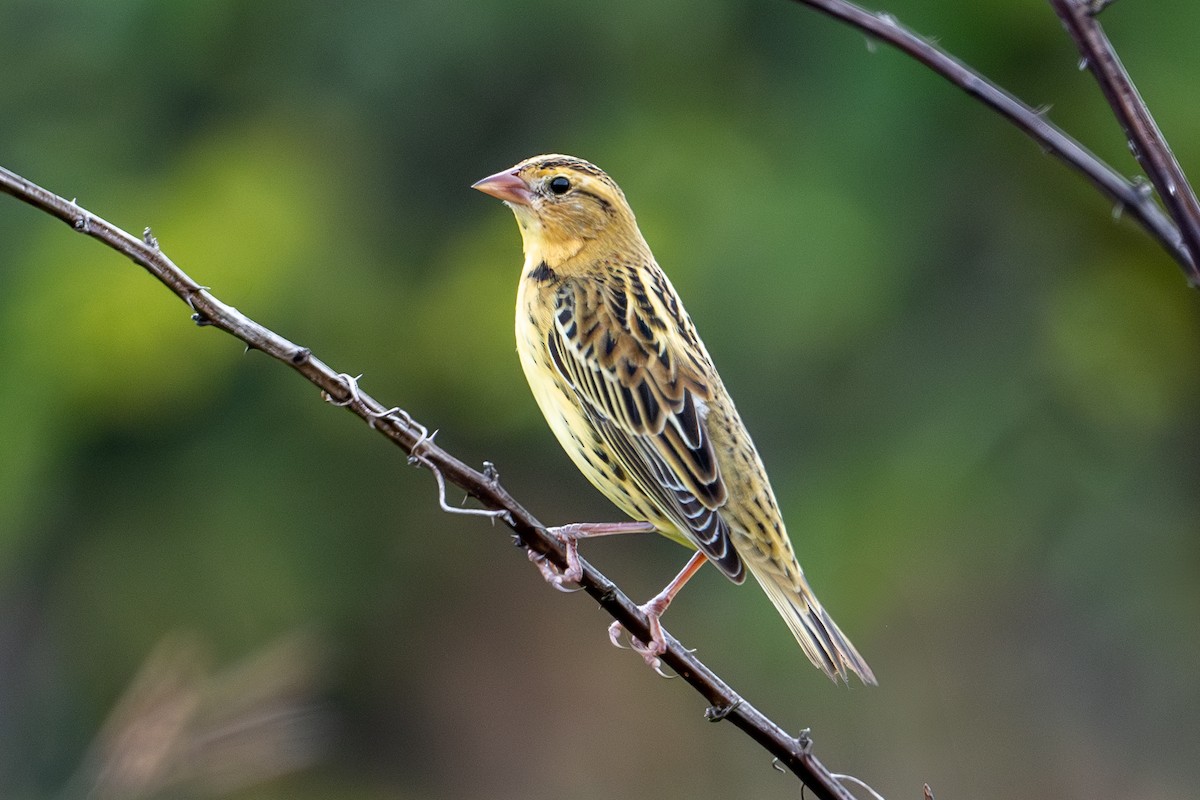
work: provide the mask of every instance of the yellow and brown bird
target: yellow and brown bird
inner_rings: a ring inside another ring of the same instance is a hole
[[[581,158],[541,154],[478,182],[473,187],[505,202],[514,212],[522,234],[525,258],[517,294],[516,337],[521,364],[537,402],[559,442],[585,477],[636,522],[574,524],[555,529],[566,545],[569,565],[562,578],[575,581],[581,576],[575,540],[587,536],[653,530],[697,551],[682,572],[643,608],[651,622],[652,642],[634,644],[650,662],[666,648],[659,618],[682,585],[708,560],[735,583],[742,583],[747,569],[765,590],[811,661],[837,682],[854,672],[866,684],[876,683],[870,668],[814,596],[796,559],[761,459],[682,303],[645,241],[622,191],[603,171]]]

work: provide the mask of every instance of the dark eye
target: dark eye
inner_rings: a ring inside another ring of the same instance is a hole
[[[548,185],[552,193],[556,195],[564,195],[570,188],[571,184],[568,178],[564,176],[557,176],[549,181]]]

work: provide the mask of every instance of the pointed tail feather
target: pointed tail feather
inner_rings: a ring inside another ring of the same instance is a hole
[[[849,640],[841,631],[815,597],[802,576],[798,591],[782,575],[754,563],[748,558],[747,565],[783,618],[812,663],[827,674],[835,683],[840,681],[848,683],[848,672],[854,672],[866,685],[878,685],[870,668]]]

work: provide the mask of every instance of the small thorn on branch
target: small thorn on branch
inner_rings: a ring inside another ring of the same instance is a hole
[[[742,704],[743,700],[739,698],[730,703],[718,706],[711,706],[705,710],[704,715],[705,719],[711,722],[718,722],[725,719]]]
[[[431,433],[421,425],[421,435],[411,448],[408,463],[414,466],[425,466],[431,469],[435,468],[428,460],[424,459],[420,453],[421,449],[432,443],[435,437],[441,431],[435,430]]]
[[[362,373],[355,376],[350,375],[347,373],[339,373],[337,377],[342,381],[346,389],[347,395],[344,400],[337,400],[327,391],[322,391],[321,396],[324,401],[338,407],[346,407],[352,404],[357,403],[361,404],[361,398],[358,386],[358,382],[362,377]]]
[[[199,327],[202,327],[214,324],[209,316],[196,308],[194,298],[196,294],[203,291],[207,291],[210,287],[202,286],[197,286],[186,294],[183,298],[188,305],[194,312],[191,316],[192,321]]]
[[[88,212],[81,208],[77,202],[77,198],[73,198],[68,202],[75,214],[69,221],[73,229],[79,232],[87,233],[91,233],[91,224]]]
[[[148,226],[144,228],[142,239],[144,243],[157,252],[160,248],[158,240],[153,234],[151,228]]]

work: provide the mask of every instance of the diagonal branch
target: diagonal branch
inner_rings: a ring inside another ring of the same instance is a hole
[[[1032,108],[992,82],[978,72],[901,24],[891,14],[870,12],[845,0],[793,0],[841,21],[891,45],[929,68],[1000,114],[1037,142],[1043,150],[1080,173],[1103,194],[1141,224],[1180,265],[1192,284],[1200,277],[1200,270],[1172,221],[1146,193]]]
[[[333,404],[347,408],[409,454],[410,463],[431,469],[437,479],[442,507],[450,511],[445,502],[445,480],[459,487],[486,507],[479,512],[503,519],[515,532],[520,545],[550,560],[562,570],[568,565],[560,542],[501,486],[493,467],[478,472],[435,444],[426,429],[398,408],[387,408],[358,388],[357,379],[331,369],[304,347],[293,343],[226,304],[185,273],[162,252],[148,228],[141,240],[77,205],[0,166],[0,190],[71,225],[74,230],[95,238],[137,263],[188,304],[198,325],[216,327],[292,368],[320,390]],[[711,704],[705,716],[712,721],[727,720],[767,750],[781,767],[793,772],[820,800],[856,800],[853,796],[811,751],[812,743],[806,732],[795,738],[755,708],[670,635],[666,634],[667,650],[660,658]],[[606,611],[638,639],[649,641],[648,621],[636,604],[605,576],[581,559],[584,574],[579,584]]]
[[[1085,63],[1096,79],[1108,103],[1123,128],[1133,154],[1146,172],[1168,211],[1179,227],[1185,248],[1192,254],[1192,267],[1188,278],[1194,287],[1200,286],[1200,204],[1182,169],[1095,16],[1103,6],[1076,0],[1050,0],[1051,5],[1077,46]]]

